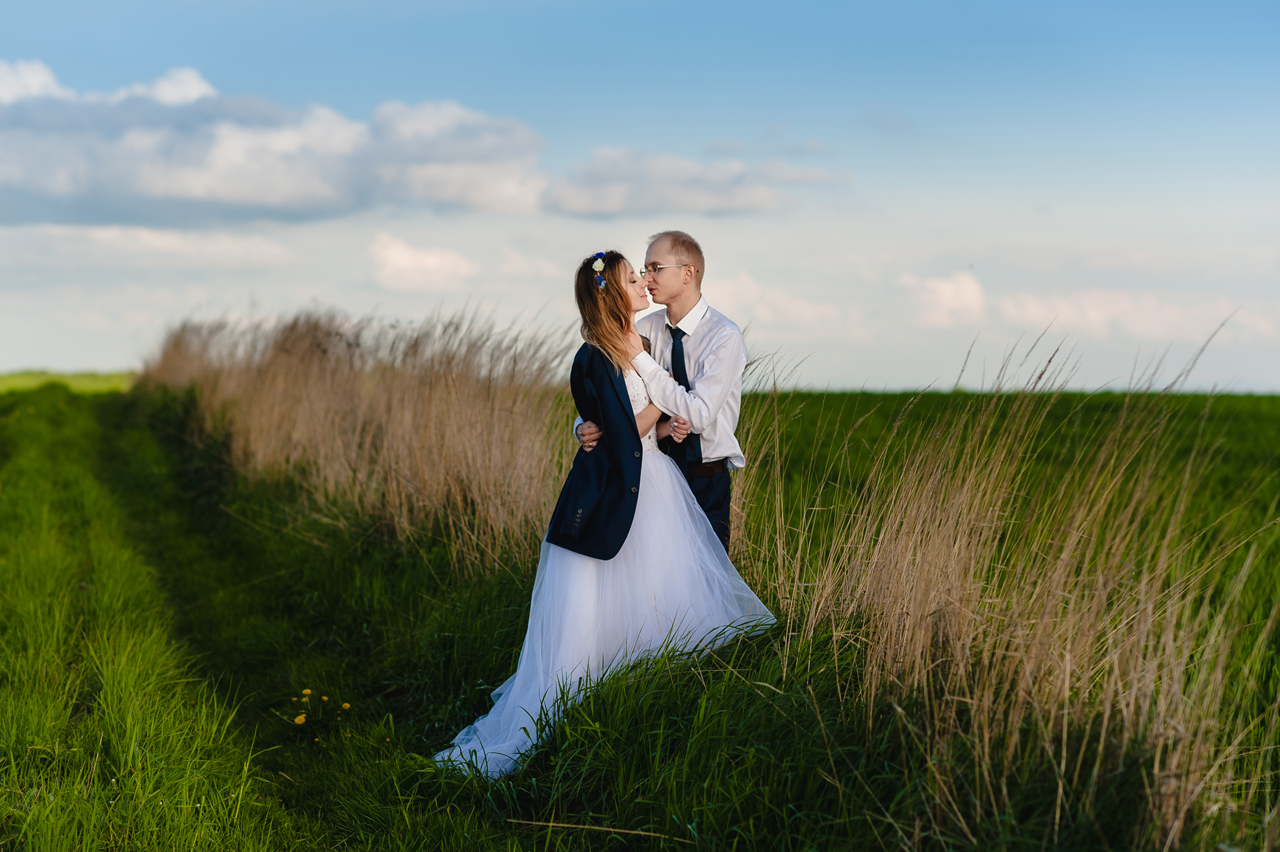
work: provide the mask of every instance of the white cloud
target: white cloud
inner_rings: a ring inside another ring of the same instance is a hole
[[[392,101],[377,108],[372,125],[378,147],[379,174],[390,193],[410,199],[449,204],[480,211],[529,213],[537,210],[549,180],[537,170],[537,155],[543,143],[526,125],[512,119],[489,116],[452,102],[423,103],[415,106]]]
[[[1113,290],[1093,289],[1077,293],[1043,295],[1020,293],[1002,298],[999,303],[1000,313],[1008,323],[1033,329],[1053,328],[1103,340],[1117,337],[1161,343],[1203,343],[1223,321],[1231,317],[1221,338],[1225,341],[1275,337],[1280,326],[1280,310],[1270,311],[1260,305],[1244,309],[1224,298],[1209,298],[1149,292],[1135,293]]]
[[[900,277],[899,285],[911,292],[916,309],[914,320],[917,327],[938,329],[977,324],[984,319],[986,311],[986,299],[982,285],[972,273],[961,271],[947,277],[918,278],[907,273]]]
[[[480,272],[480,267],[464,255],[450,250],[437,248],[415,248],[384,232],[376,235],[369,249],[374,265],[374,277],[379,285],[389,290],[445,292],[463,289],[467,280]]]
[[[129,226],[106,226],[86,227],[64,226],[43,226],[39,230],[50,235],[63,238],[73,251],[75,243],[101,247],[136,263],[188,264],[238,267],[272,265],[287,262],[292,256],[285,248],[259,235],[244,235],[221,232],[186,231]]]
[[[133,187],[141,196],[273,207],[304,207],[311,203],[331,205],[345,200],[352,180],[348,158],[368,143],[368,127],[322,107],[312,107],[291,123],[274,127],[248,127],[231,122],[216,123],[197,139],[185,138],[180,131],[130,131],[120,141],[117,153],[134,161]]]
[[[735,275],[724,278],[709,278],[704,285],[704,294],[711,305],[741,326],[750,324],[791,329],[805,333],[836,332],[859,335],[856,312],[852,307],[815,302],[778,287],[766,287],[745,271],[740,270]]]
[[[135,84],[117,91],[107,100],[120,101],[132,97],[146,98],[167,106],[178,106],[193,103],[207,97],[217,96],[217,90],[193,68],[185,67],[171,69],[151,84]]]
[[[735,159],[706,164],[673,155],[641,154],[621,148],[600,148],[595,151],[592,160],[577,169],[566,179],[557,181],[548,192],[547,203],[551,209],[571,214],[588,215],[642,214],[663,211],[710,213],[761,212],[779,207],[786,200],[776,185],[831,182],[837,179],[833,173],[822,169],[797,168],[778,163],[752,166]]]
[[[91,92],[80,94],[60,83],[50,68],[40,61],[21,61],[9,62],[0,59],[0,106],[22,101],[46,99],[95,103],[118,103],[130,98],[144,98],[166,106],[177,106],[193,103],[203,98],[217,96],[217,91],[195,69],[187,67],[171,69],[154,82],[134,84],[109,94]]]
[[[0,62],[0,221],[130,221],[172,225],[175,221],[333,216],[388,203],[418,203],[440,208],[529,215],[545,210],[587,216],[681,212],[718,213],[770,211],[786,203],[781,187],[842,180],[832,172],[771,161],[752,165],[738,160],[703,163],[681,157],[605,148],[566,178],[555,182],[539,168],[542,139],[521,121],[472,110],[454,102],[382,103],[369,122],[351,119],[321,104],[300,110],[283,109],[261,99],[224,97],[193,68],[173,68],[155,81],[127,86],[111,93],[78,93],[62,85],[42,62]]]
[[[433,160],[472,160],[479,159],[502,160],[525,157],[541,148],[541,140],[524,124],[513,119],[493,117],[452,102],[429,102],[413,105],[393,101],[383,104],[376,110],[373,125],[379,136],[405,153],[428,156]]]
[[[22,61],[8,62],[0,59],[0,105],[8,105],[22,100],[40,98],[71,99],[75,97],[75,93],[58,82],[55,75],[44,63],[37,61]]]
[[[549,182],[536,165],[542,141],[520,121],[486,115],[451,102],[381,105],[371,122],[354,121],[324,106],[289,111],[260,100],[222,97],[194,68],[175,68],[154,82],[129,86],[110,94],[78,94],[62,86],[43,63],[0,63],[0,217],[13,221],[73,219],[174,221],[175,214],[190,218],[334,215],[386,202],[412,201],[447,207],[500,212],[536,212]]]
[[[73,281],[128,278],[136,281],[151,274],[161,280],[194,276],[202,278],[235,270],[235,275],[293,267],[299,261],[294,252],[266,234],[242,230],[181,230],[118,225],[96,226],[24,225],[0,227],[0,287],[12,286],[24,281],[37,288],[68,274]]]
[[[525,278],[536,278],[569,281],[573,273],[569,267],[557,265],[544,259],[527,256],[510,248],[503,248],[504,260],[499,270],[507,275]]]
[[[505,162],[465,163],[426,163],[407,166],[399,172],[404,186],[411,198],[459,206],[468,209],[490,212],[532,213],[538,210],[542,193],[549,181],[529,165],[518,161]]]
[[[1276,246],[1260,241],[1249,241],[1244,233],[1230,235],[1235,239],[1215,239],[1205,236],[1194,241],[1172,240],[1165,242],[1131,239],[1121,243],[1115,242],[1115,234],[1107,234],[1107,240],[1092,239],[1072,244],[1034,241],[1017,244],[992,243],[968,249],[975,256],[997,258],[1000,263],[1033,273],[1114,272],[1163,276],[1193,274],[1220,280],[1225,276],[1244,278],[1267,278],[1277,270]]]

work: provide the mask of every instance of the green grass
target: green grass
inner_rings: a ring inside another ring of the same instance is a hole
[[[116,391],[128,391],[135,381],[136,372],[108,373],[87,372],[66,374],[43,371],[23,371],[14,373],[0,374],[0,393],[32,389],[51,382],[64,384],[77,393],[100,393]]]
[[[1280,396],[1212,396],[1187,394],[1165,397],[1162,403],[1173,445],[1169,460],[1180,466],[1195,452],[1213,454],[1213,464],[1197,488],[1192,514],[1202,526],[1216,525],[1240,532],[1257,529],[1280,516]],[[879,440],[902,418],[921,425],[939,421],[971,395],[960,393],[891,394],[798,392],[784,396],[781,406],[785,423],[781,468],[788,506],[801,507],[815,480],[825,479],[840,488],[857,489],[871,466]],[[1067,393],[1056,399],[1043,428],[1042,448],[1033,464],[1035,478],[1056,479],[1097,432],[1093,427],[1116,421],[1127,400],[1119,393]],[[1262,560],[1271,570],[1256,572],[1244,602],[1249,609],[1242,620],[1264,619],[1280,592],[1280,553],[1263,551]],[[746,405],[769,405],[773,402],[759,397]]]
[[[150,566],[131,548],[118,505],[92,472],[101,431],[88,401],[56,385],[0,398],[0,740],[0,843],[35,849],[154,848],[229,849],[274,849],[294,846],[284,833],[290,821],[256,771],[252,736],[233,725],[234,710],[213,685],[196,675],[191,653],[171,636],[171,609]]]
[[[1218,453],[1209,487],[1198,495],[1219,509],[1233,508],[1243,500],[1250,500],[1250,516],[1261,521],[1276,517],[1268,502],[1280,496],[1280,396],[1210,396],[1189,394],[1168,397],[1165,404],[1177,446],[1175,460],[1183,461],[1196,445],[1213,445]],[[788,480],[800,484],[810,470],[843,472],[840,460],[851,460],[849,470],[855,477],[870,465],[872,447],[905,411],[914,423],[933,423],[970,395],[961,393],[889,394],[797,392],[784,397],[787,449],[783,470]],[[1047,419],[1046,439],[1060,455],[1094,423],[1112,421],[1126,403],[1123,393],[1080,394],[1071,392],[1058,398]],[[1045,463],[1041,476],[1054,475],[1052,465]]]
[[[437,849],[642,848],[689,849],[1043,848],[1084,849],[1141,847],[1142,790],[1151,757],[1136,747],[1086,818],[1057,823],[1055,767],[1035,756],[1032,730],[1009,812],[979,814],[976,838],[931,829],[933,786],[908,723],[919,708],[875,707],[870,727],[839,698],[858,675],[831,669],[830,635],[780,656],[775,633],[741,641],[697,661],[669,656],[614,675],[553,726],[523,772],[497,783],[462,779],[438,771],[427,758],[488,706],[488,691],[512,672],[524,630],[532,578],[504,574],[465,584],[455,579],[441,541],[399,542],[375,521],[319,514],[289,481],[247,483],[230,469],[216,440],[190,441],[189,402],[173,396],[70,393],[64,386],[0,395],[0,841],[36,848]],[[1172,419],[1186,450],[1208,435],[1221,454],[1198,510],[1209,517],[1230,508],[1241,527],[1275,518],[1280,489],[1280,398],[1227,397],[1216,400],[1202,420],[1203,398],[1172,399]],[[909,400],[898,395],[832,394],[791,397],[781,470],[796,495],[818,475],[856,489],[877,440]],[[1049,477],[1084,420],[1115,417],[1118,396],[1063,397],[1050,422],[1042,468]],[[1242,621],[1255,621],[1277,596],[1280,562],[1264,545]],[[941,415],[956,398],[928,393],[910,415],[924,421]],[[1255,814],[1227,842],[1248,848],[1263,831]],[[1223,837],[1196,835],[1210,849]],[[954,754],[958,772],[973,756]]]

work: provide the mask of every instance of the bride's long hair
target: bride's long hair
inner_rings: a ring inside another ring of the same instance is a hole
[[[604,269],[598,274],[593,267],[598,258],[593,254],[584,259],[577,270],[575,281],[575,297],[582,320],[581,335],[584,341],[602,350],[620,371],[628,370],[630,362],[625,338],[634,321],[630,298],[622,280],[622,265],[626,258],[619,252],[611,250],[603,253]],[[603,277],[604,285],[600,286],[596,280],[597,274]]]

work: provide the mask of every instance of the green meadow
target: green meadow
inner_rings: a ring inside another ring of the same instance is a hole
[[[1214,540],[1239,542],[1192,590],[1236,651],[1221,663],[1228,708],[1207,739],[1231,745],[1236,774],[1215,805],[1195,809],[1174,838],[1152,829],[1150,795],[1168,756],[1136,737],[1111,750],[1106,717],[1063,732],[1063,742],[1102,744],[1058,754],[1031,721],[1004,758],[1012,767],[997,802],[968,776],[987,764],[974,737],[941,757],[927,736],[929,692],[850,700],[867,659],[841,628],[793,635],[781,628],[694,659],[672,654],[613,674],[547,730],[523,770],[496,783],[459,777],[436,768],[429,757],[488,706],[488,693],[513,671],[527,618],[533,566],[469,575],[454,570],[446,533],[401,537],[379,517],[332,511],[291,476],[249,477],[232,467],[224,439],[198,429],[189,396],[128,386],[125,376],[34,385],[5,376],[0,392],[0,850],[255,849],[1110,849],[1133,848],[1274,849],[1277,830],[1279,641],[1264,628],[1280,593],[1280,511],[1280,398],[1173,396],[1156,399],[1172,471],[1193,459],[1209,459],[1178,518]],[[767,456],[778,525],[825,534],[814,493],[865,494],[883,437],[908,422],[924,429],[975,398],[973,394],[863,394],[760,395],[747,400],[748,413],[778,424]],[[1071,472],[1078,449],[1121,420],[1132,400],[1120,394],[1064,394],[1047,408],[1025,482],[1050,485]],[[971,796],[939,807],[941,789]]]
[[[131,372],[113,373],[84,373],[68,374],[34,370],[12,373],[0,374],[0,393],[11,391],[33,389],[50,382],[62,383],[77,393],[125,392],[129,390],[136,378],[136,374]]]

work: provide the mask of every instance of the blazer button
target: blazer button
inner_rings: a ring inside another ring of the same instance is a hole
[[[633,455],[635,456],[633,457],[640,458],[641,456],[641,452],[639,451],[635,451]]]
[[[632,494],[638,493],[638,487],[633,486],[630,490]]]

